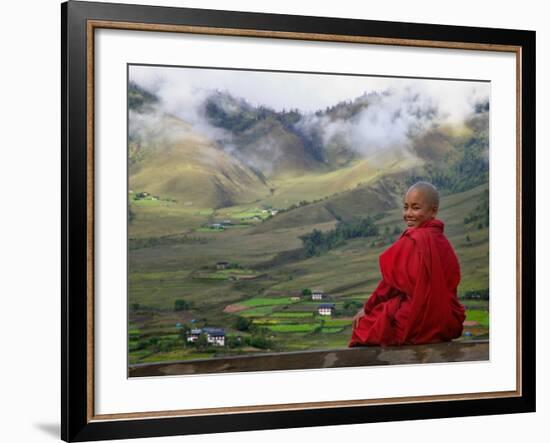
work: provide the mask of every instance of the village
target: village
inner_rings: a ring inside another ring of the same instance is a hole
[[[204,344],[222,347],[226,345],[226,332],[223,327],[207,326],[209,327],[197,328],[192,328],[186,332],[186,339],[187,343],[195,344],[204,336]],[[317,304],[316,309],[311,313],[326,317],[332,317],[335,311],[336,307],[335,303],[326,302]],[[327,298],[327,296],[321,289],[315,289],[309,292],[308,300],[315,301],[321,301]],[[301,301],[303,297],[297,296],[292,296],[288,299],[292,303],[296,303]],[[217,265],[218,269],[224,269],[229,264],[226,262],[218,262]]]
[[[217,220],[205,224],[197,231],[224,231],[224,230],[232,227],[247,226],[262,222],[271,218],[278,214],[280,210],[273,208],[250,208],[240,213],[233,214],[237,221],[230,219]]]

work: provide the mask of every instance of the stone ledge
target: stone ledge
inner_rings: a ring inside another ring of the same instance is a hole
[[[198,374],[282,370],[370,366],[388,365],[477,361],[487,361],[489,357],[489,340],[476,341],[458,341],[420,345],[382,347],[378,346],[350,348],[333,350],[322,350],[299,352],[261,354],[175,362],[138,364],[129,366],[129,377]]]

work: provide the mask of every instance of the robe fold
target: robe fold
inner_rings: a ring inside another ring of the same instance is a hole
[[[399,345],[428,343],[448,341],[461,336],[465,317],[465,309],[459,302],[457,296],[457,287],[460,281],[460,266],[454,250],[444,234],[444,224],[441,220],[433,219],[424,222],[416,228],[407,228],[395,243],[380,255],[379,262],[382,278],[374,292],[364,304],[364,316],[360,318],[358,326],[353,329],[349,347],[369,345]]]

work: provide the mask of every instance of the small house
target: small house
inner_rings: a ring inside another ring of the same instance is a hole
[[[224,329],[211,327],[205,327],[202,331],[206,334],[208,343],[219,346],[225,346],[225,333]]]
[[[229,265],[230,264],[226,261],[220,261],[216,263],[216,267],[218,270],[222,270],[227,268]]]
[[[321,300],[324,298],[324,294],[323,291],[317,289],[312,291],[311,298],[313,300]]]
[[[193,343],[197,341],[201,333],[205,334],[207,338],[207,342],[214,345],[219,346],[225,346],[225,332],[222,328],[206,327],[201,329],[191,329],[187,334],[187,342]]]
[[[199,336],[202,331],[201,329],[191,329],[191,330],[187,332],[187,342],[191,342],[192,343],[196,342],[199,337]]]
[[[335,304],[333,303],[323,303],[325,304],[320,304],[318,307],[318,311],[319,315],[330,316],[333,314],[335,308]]]
[[[298,296],[293,296],[289,299],[292,301],[300,301],[300,297]]]

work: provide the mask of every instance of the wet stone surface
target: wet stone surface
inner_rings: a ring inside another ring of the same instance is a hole
[[[142,364],[129,366],[129,377],[217,373],[304,369],[371,366],[405,364],[417,364],[474,361],[487,361],[489,357],[489,340],[473,340],[395,347],[387,347],[373,346],[347,349],[265,354],[178,362]]]

